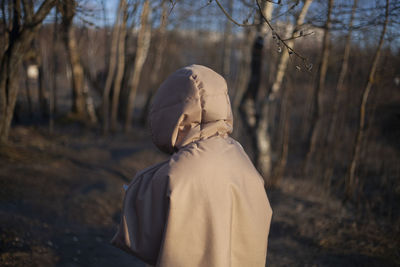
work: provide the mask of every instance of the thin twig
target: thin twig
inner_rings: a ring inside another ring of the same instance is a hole
[[[245,27],[253,26],[256,24],[243,24],[239,22],[232,18],[232,17],[224,8],[218,0],[215,0],[215,1],[219,7],[228,19],[232,22],[238,26]]]
[[[306,36],[306,35],[301,35],[297,37],[293,37],[288,39],[284,39],[277,33],[273,27],[270,22],[263,13],[262,8],[259,3],[258,0],[255,0],[256,3],[262,18],[265,22],[272,32],[272,37],[277,39],[278,43],[282,43],[286,48],[289,54],[289,55],[293,54],[302,60],[308,70],[310,70],[309,65],[310,64],[307,64],[308,59],[297,52],[291,47],[286,43],[286,41]],[[246,27],[253,26],[256,24],[244,24],[237,21],[226,11],[219,1],[220,0],[215,0],[218,6],[229,20],[238,26],[242,27]],[[279,4],[281,2],[276,3],[271,1],[268,1],[275,4]],[[295,5],[298,5],[296,4],[300,1],[297,1]],[[307,35],[311,35],[312,33],[307,34]]]
[[[170,1],[172,5],[170,10],[168,14],[168,18],[169,17],[173,10],[178,0],[173,1],[171,0]]]
[[[256,0],[257,5],[259,9],[260,14],[263,19],[266,23],[273,33],[273,37],[274,36],[285,46],[288,51],[289,54],[293,54],[303,60],[303,62],[306,62],[307,60],[306,58],[298,53],[291,47],[286,43],[284,39],[282,39],[280,35],[275,31],[271,24],[265,16],[262,11],[262,9],[258,1],[259,0]]]
[[[315,32],[310,32],[305,34],[301,34],[298,36],[292,37],[290,38],[284,39],[281,41],[286,41],[293,40],[299,38],[304,37],[315,34]]]
[[[271,17],[271,21],[272,21],[284,15],[289,13],[299,4],[300,0],[296,0],[296,2],[292,5],[285,11],[279,14],[272,18]]]

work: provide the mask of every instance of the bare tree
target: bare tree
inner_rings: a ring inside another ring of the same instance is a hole
[[[281,102],[280,119],[280,123],[282,130],[278,131],[281,133],[281,147],[280,156],[276,163],[272,169],[271,177],[269,180],[270,184],[277,185],[284,174],[286,166],[289,149],[290,126],[290,122],[289,115],[291,108],[291,88],[287,88],[283,93]]]
[[[257,101],[259,93],[261,77],[261,69],[263,56],[264,38],[268,30],[268,26],[261,16],[265,16],[267,20],[271,19],[273,9],[273,5],[271,2],[267,2],[262,5],[257,18],[259,22],[257,29],[257,33],[255,37],[251,52],[251,60],[249,78],[248,84],[245,92],[242,94],[239,109],[243,123],[251,135],[252,143],[256,160],[258,157],[258,149],[255,135],[254,134],[257,127],[259,112],[257,105]]]
[[[125,0],[120,0],[120,12],[123,14],[118,14],[118,16],[121,16],[121,21],[119,27],[119,32],[117,44],[117,56],[118,60],[116,72],[113,89],[113,93],[111,111],[111,129],[116,131],[117,121],[118,109],[119,99],[125,67],[125,44],[127,33],[126,27],[128,16],[128,8],[127,4]]]
[[[14,109],[18,93],[18,88],[17,84],[18,78],[18,73],[25,54],[28,50],[30,45],[38,30],[42,22],[56,3],[56,0],[44,0],[36,10],[31,1],[25,1],[15,0],[9,3],[12,11],[9,15],[10,24],[12,24],[7,46],[1,58],[0,73],[0,142],[4,143],[8,140],[9,131],[14,112]]]
[[[329,151],[334,150],[334,140],[336,136],[337,128],[337,123],[339,112],[339,105],[342,98],[345,80],[348,70],[349,60],[351,48],[351,38],[353,30],[353,24],[355,13],[357,6],[358,0],[354,0],[353,3],[351,14],[348,26],[349,29],[347,33],[345,44],[340,72],[338,80],[336,87],[336,96],[334,102],[331,120],[328,129],[328,133],[326,138],[327,148],[325,151]],[[325,158],[324,162],[328,162],[328,166],[326,170],[325,175],[326,184],[329,184],[331,174],[333,173],[335,158],[328,161],[327,158],[328,153],[323,153],[325,154]]]
[[[150,107],[151,100],[154,93],[157,87],[157,83],[159,78],[159,73],[161,69],[164,51],[167,44],[168,38],[166,34],[166,28],[168,20],[168,5],[166,4],[166,0],[162,0],[161,5],[161,13],[160,24],[156,32],[156,36],[157,38],[155,46],[155,52],[154,61],[150,78],[150,89],[146,98],[146,101],[142,112],[141,119],[142,124],[145,125]]]
[[[256,165],[262,174],[268,185],[273,181],[268,181],[267,177],[270,177],[271,173],[271,140],[269,134],[269,123],[268,121],[270,104],[276,97],[276,95],[280,89],[285,72],[287,67],[287,63],[292,50],[287,49],[281,56],[279,62],[276,76],[270,90],[263,100],[261,104],[260,118],[255,131],[255,139],[257,150]],[[296,23],[292,32],[291,37],[286,43],[289,47],[293,47],[294,43],[292,43],[295,38],[300,35],[300,27],[303,23],[309,8],[313,0],[306,0],[303,5],[301,10],[296,20]]]
[[[33,110],[32,95],[30,85],[30,78],[28,74],[28,66],[27,62],[24,62],[23,65],[25,77],[25,88],[26,92],[28,109],[30,119],[31,118],[33,118]]]
[[[129,84],[128,93],[128,101],[125,115],[125,130],[126,132],[130,131],[131,127],[134,105],[136,97],[136,93],[138,88],[141,73],[143,65],[147,57],[148,52],[150,44],[151,30],[151,25],[149,22],[149,16],[151,11],[150,6],[150,0],[145,0],[142,7],[141,18],[141,23],[139,31],[137,37],[137,45],[136,54],[134,62],[134,67],[132,77]]]
[[[331,122],[329,126],[328,135],[328,143],[330,143],[334,137],[334,132],[335,132],[338,114],[339,105],[345,81],[346,76],[348,71],[349,60],[351,48],[351,38],[353,30],[353,24],[355,13],[357,6],[358,0],[354,0],[353,3],[351,14],[348,26],[349,29],[346,38],[345,46],[343,54],[343,58],[339,76],[336,87],[336,96],[333,109]]]
[[[379,42],[373,58],[372,64],[370,69],[366,86],[363,92],[362,97],[360,108],[360,115],[358,128],[357,133],[353,150],[352,159],[348,171],[345,182],[345,191],[348,198],[351,198],[354,192],[355,187],[358,182],[356,178],[356,169],[357,167],[361,149],[361,146],[364,136],[366,116],[366,108],[369,95],[375,80],[375,75],[381,53],[382,48],[387,27],[389,20],[389,0],[386,0],[385,13],[385,18],[384,22],[380,36]]]
[[[102,113],[103,111],[103,134],[107,133],[109,129],[109,104],[110,94],[113,82],[116,69],[117,59],[118,44],[120,28],[120,24],[122,19],[122,14],[121,10],[126,0],[120,0],[115,23],[113,29],[111,42],[110,53],[107,76],[103,93],[103,100],[102,104],[103,108]]]
[[[313,93],[313,99],[312,112],[310,122],[310,129],[309,133],[307,137],[307,142],[309,146],[304,165],[304,174],[307,175],[311,158],[311,157],[315,151],[318,140],[320,136],[321,125],[321,112],[322,96],[324,92],[325,83],[328,66],[329,56],[331,48],[330,43],[330,33],[332,25],[332,15],[331,17],[334,1],[335,0],[329,0],[328,4],[327,13],[327,17],[326,22],[324,28],[324,34],[322,48],[322,52],[321,61],[319,65],[318,72],[318,80],[317,85]]]
[[[233,109],[234,111],[238,110],[245,91],[248,89],[247,86],[250,76],[251,70],[250,72],[252,49],[252,45],[254,38],[255,33],[254,28],[248,27],[244,29],[244,37],[240,47],[240,54],[239,73],[236,77],[234,84],[236,88],[234,92],[233,101]]]
[[[31,44],[31,47],[30,52],[28,52],[29,57],[30,61],[34,63],[37,68],[38,72],[37,82],[38,88],[39,109],[42,117],[47,118],[48,114],[48,96],[45,84],[43,58],[43,54],[40,48],[36,43],[34,39]]]
[[[59,24],[58,20],[59,14],[58,10],[56,9],[54,25],[53,28],[52,45],[55,52],[53,56],[52,65],[53,70],[52,68],[53,73],[52,78],[52,85],[50,86],[49,97],[49,132],[53,134],[54,128],[54,118],[55,114],[57,111],[57,77],[59,70],[58,63],[59,59],[57,51],[58,45],[58,38],[59,40],[58,34]]]
[[[59,9],[62,16],[62,24],[63,40],[67,51],[69,64],[71,68],[72,86],[73,97],[72,110],[78,117],[83,118],[86,116],[86,106],[84,92],[84,74],[83,69],[81,65],[80,60],[77,43],[75,35],[75,31],[73,25],[73,19],[76,13],[76,8],[77,4],[75,0],[65,0],[60,3]]]

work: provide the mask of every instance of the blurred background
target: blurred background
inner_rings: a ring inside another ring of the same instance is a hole
[[[226,77],[235,119],[233,137],[240,141],[264,179],[274,213],[271,229],[267,266],[395,266],[400,264],[400,0],[142,0],[0,0],[0,266],[144,266],[139,260],[108,245],[119,219],[123,196],[122,185],[129,182],[137,171],[169,157],[152,146],[147,119],[152,97],[161,82],[176,69],[192,64],[206,65]]]

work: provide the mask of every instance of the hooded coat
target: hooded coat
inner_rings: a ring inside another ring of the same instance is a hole
[[[114,245],[138,257],[149,264],[164,267],[236,267],[265,266],[268,237],[272,212],[264,187],[263,180],[251,162],[240,144],[229,136],[232,131],[232,113],[226,83],[223,77],[206,67],[195,64],[175,71],[159,88],[154,98],[150,113],[150,123],[153,142],[163,151],[172,154],[167,161],[157,164],[137,173],[132,182],[128,185],[123,205],[122,218],[117,232],[112,241]]]

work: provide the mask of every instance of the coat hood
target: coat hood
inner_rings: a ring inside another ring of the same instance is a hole
[[[154,97],[150,112],[150,124],[153,141],[158,148],[163,151],[171,154],[180,148],[192,142],[218,135],[226,135],[231,133],[233,124],[231,107],[227,90],[227,84],[224,78],[214,71],[207,67],[199,65],[191,65],[180,69],[173,73],[162,83]]]

